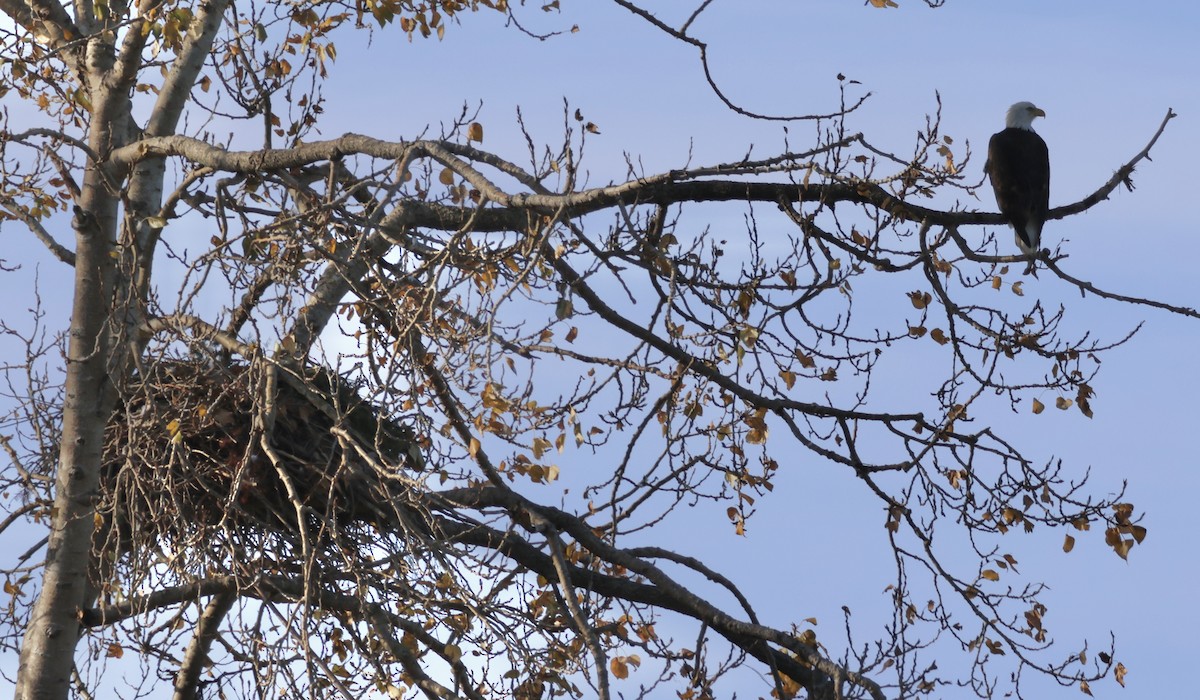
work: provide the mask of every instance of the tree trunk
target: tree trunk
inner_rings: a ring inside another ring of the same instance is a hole
[[[42,590],[33,608],[21,650],[16,699],[67,698],[79,630],[78,615],[89,596],[88,574],[105,425],[112,403],[106,365],[110,355],[105,330],[110,310],[109,293],[113,262],[109,255],[111,238],[104,229],[111,231],[114,212],[106,212],[107,222],[101,222],[96,213],[78,209],[73,223],[77,233],[74,306],[69,345],[62,434],[52,523],[47,550]]]
[[[116,89],[99,91],[89,145],[102,161],[89,162],[81,197],[72,222],[76,238],[73,308],[68,346],[62,431],[53,510],[41,590],[33,607],[22,644],[15,696],[16,700],[67,699],[80,632],[80,611],[90,606],[95,593],[88,575],[92,560],[92,546],[105,427],[116,395],[110,376],[115,350],[110,329],[114,327],[114,292],[119,265],[113,249],[118,223],[118,199],[113,189],[122,177],[102,162],[114,145],[113,138],[128,123],[128,98]]]

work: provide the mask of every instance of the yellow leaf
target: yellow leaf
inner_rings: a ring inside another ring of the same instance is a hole
[[[996,571],[990,569],[986,569],[981,574],[984,579],[991,581],[998,581],[1000,577]]]
[[[1073,403],[1073,401],[1064,397],[1058,397],[1056,400],[1056,407],[1061,410],[1065,410],[1069,408]]]
[[[448,186],[453,185],[454,181],[454,173],[451,169],[447,168],[442,170],[439,176],[439,182]]]
[[[1032,412],[1035,414],[1040,414],[1045,408],[1044,404],[1037,399],[1033,399],[1032,404]]]
[[[114,658],[118,659],[122,657],[124,652],[122,646],[116,643],[113,643],[108,646],[106,656],[109,658]]]
[[[629,675],[629,669],[622,657],[614,657],[610,663],[610,668],[614,676],[619,679],[626,679]]]
[[[931,295],[927,292],[914,291],[907,294],[913,306],[913,307],[919,310],[926,308],[932,299]]]
[[[483,128],[481,124],[477,122],[472,122],[468,128],[467,136],[469,141],[482,142],[483,140]]]
[[[893,0],[869,0],[874,7],[882,9],[887,8],[895,8],[900,6]]]
[[[1012,291],[1015,295],[1020,296],[1024,296],[1023,287],[1023,283],[1019,281],[1012,284]]]
[[[1074,547],[1075,543],[1075,539],[1071,534],[1067,534],[1063,545],[1063,549],[1064,553],[1068,553],[1072,551]]]
[[[999,290],[1002,285],[1002,278],[999,276],[993,276],[992,279],[991,285],[994,290]]]
[[[935,328],[930,333],[931,338],[940,345],[945,345],[949,340],[940,328]]]
[[[1080,681],[1080,691],[1090,696],[1094,695],[1090,692],[1090,687],[1087,681]]]
[[[462,656],[462,651],[460,647],[454,644],[446,644],[444,650],[444,654],[447,660],[454,664],[458,663]]]
[[[172,419],[167,425],[167,430],[170,436],[174,437],[179,432],[180,428],[180,421],[177,419]]]
[[[1123,663],[1118,662],[1115,667],[1114,672],[1115,680],[1123,687],[1125,687],[1124,679],[1127,673],[1127,670]]]
[[[479,451],[481,446],[480,442],[477,438],[473,437],[470,440],[468,447],[468,451],[471,457],[474,458],[476,457]]]

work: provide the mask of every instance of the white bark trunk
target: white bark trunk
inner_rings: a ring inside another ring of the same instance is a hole
[[[79,633],[79,613],[92,593],[88,576],[104,431],[113,400],[106,366],[110,355],[105,331],[111,310],[110,301],[114,262],[109,255],[117,210],[111,196],[97,196],[98,210],[78,210],[74,224],[77,230],[74,303],[69,345],[62,434],[53,515],[41,591],[35,603],[21,649],[16,695],[17,700],[65,699],[68,695]]]
[[[101,162],[89,161],[73,223],[76,232],[75,271],[72,317],[68,344],[62,433],[51,524],[41,590],[33,607],[21,648],[15,695],[16,700],[64,700],[68,697],[80,629],[80,612],[91,605],[95,592],[89,576],[105,427],[116,397],[109,377],[113,364],[112,320],[119,315],[113,305],[119,263],[112,254],[118,226],[118,198],[111,185],[124,179],[119,170],[105,165],[105,158],[119,142],[113,134],[126,134],[130,112],[127,87],[121,83],[105,86],[101,80],[112,70],[112,54],[102,46],[89,46],[89,84],[96,86],[91,96],[93,108],[88,145]]]

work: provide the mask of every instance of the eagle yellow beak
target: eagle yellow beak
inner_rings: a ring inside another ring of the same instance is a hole
[[[1033,115],[1039,117],[1046,117],[1045,111],[1039,108],[1035,107],[1031,110]]]

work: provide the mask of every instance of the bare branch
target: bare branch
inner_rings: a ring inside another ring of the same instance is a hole
[[[238,598],[232,589],[213,595],[197,622],[195,635],[185,652],[175,679],[173,700],[195,700],[199,697],[198,693],[200,676],[208,660],[208,655],[221,623]]]

